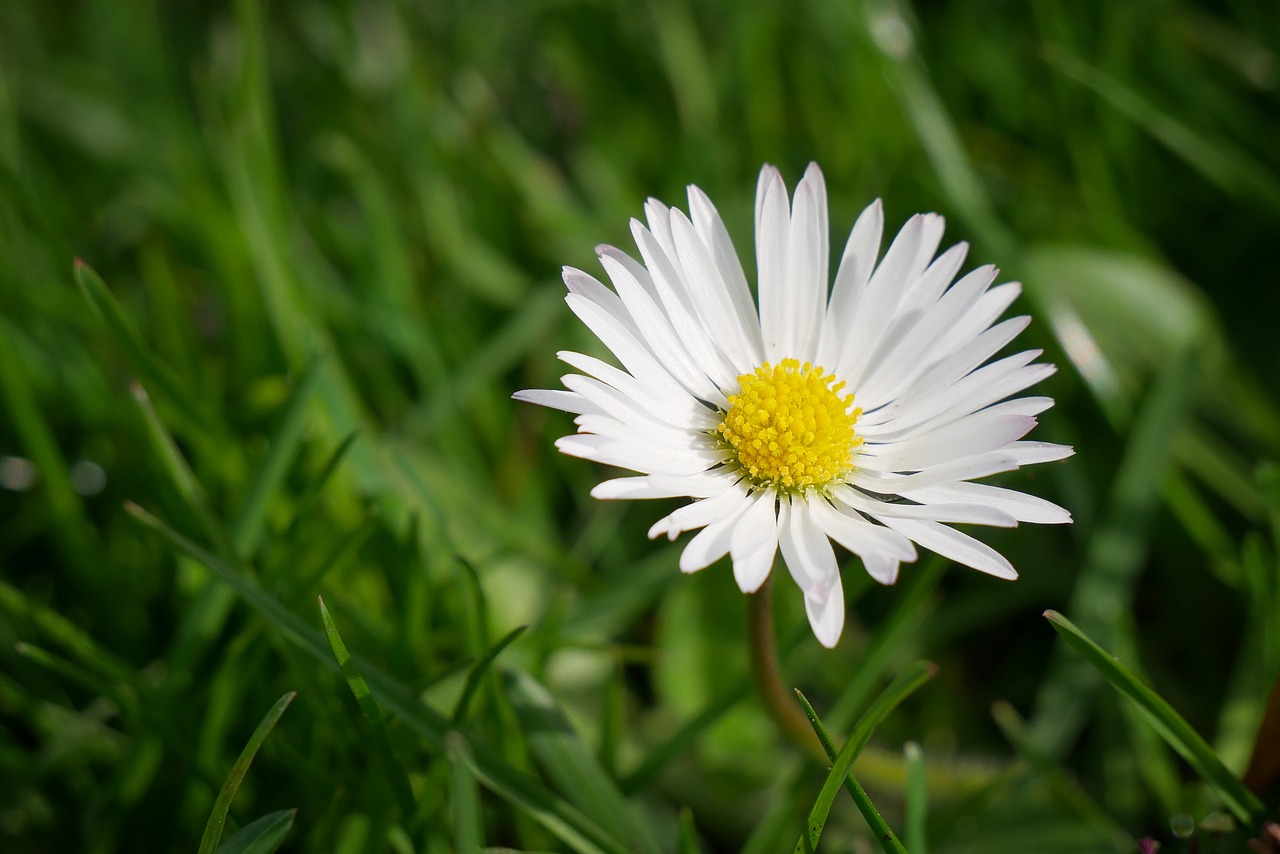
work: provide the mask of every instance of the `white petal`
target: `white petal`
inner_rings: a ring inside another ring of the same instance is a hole
[[[974,479],[1017,469],[1019,464],[1013,453],[1008,449],[952,460],[910,475],[900,475],[888,473],[874,473],[856,469],[849,476],[850,482],[863,489],[880,494],[898,494],[915,489],[963,480]]]
[[[1016,518],[1003,510],[976,502],[941,503],[925,505],[883,502],[862,494],[849,486],[838,486],[833,489],[833,497],[853,508],[881,520],[885,517],[925,520],[953,524],[977,524],[998,527],[1014,527],[1017,523]]]
[[[651,499],[680,497],[707,498],[720,494],[728,489],[735,481],[731,478],[714,474],[702,474],[691,476],[677,476],[653,474],[644,476],[617,478],[600,482],[591,491],[591,497],[602,500],[625,499]]]
[[[998,319],[1021,292],[1021,285],[1017,283],[1006,283],[990,289],[980,297],[971,310],[940,336],[933,350],[934,355],[944,355],[962,346],[988,328]]]
[[[681,554],[679,565],[682,572],[689,573],[699,571],[723,557],[730,551],[734,533],[741,517],[751,505],[745,500],[738,511],[730,516],[707,525],[693,537]]]
[[[669,447],[648,443],[619,441],[610,437],[587,434],[574,434],[557,439],[555,446],[565,454],[639,472],[688,476],[699,474],[717,465],[719,461],[709,454],[688,449]]]
[[[882,525],[872,524],[855,511],[842,505],[835,507],[822,500],[814,500],[811,504],[811,515],[830,538],[861,559],[869,575],[880,584],[893,584],[896,580],[900,562],[913,562],[917,556],[914,544],[904,536]]]
[[[1075,453],[1073,446],[1031,441],[1021,441],[1013,443],[1006,449],[1017,461],[1021,465],[1027,465],[1057,461],[1071,456]]]
[[[845,618],[845,606],[844,595],[840,575],[836,573],[830,577],[830,588],[821,597],[805,594],[806,613],[815,636],[823,646],[829,649],[836,646],[841,636]]]
[[[976,539],[939,523],[886,517],[881,521],[923,546],[943,556],[996,577],[1008,580],[1015,580],[1019,575],[1006,558],[990,547]]]
[[[904,497],[927,504],[966,502],[985,505],[1004,511],[1021,522],[1045,524],[1066,524],[1072,521],[1071,513],[1049,501],[1019,492],[985,484],[955,483],[944,486],[929,487],[904,493]]]
[[[676,395],[661,396],[660,392],[614,366],[593,357],[569,351],[559,351],[556,356],[563,362],[610,385],[648,410],[654,411],[661,410],[665,421],[694,430],[712,430],[718,422],[707,407],[699,403],[682,390]]]
[[[691,221],[681,211],[673,210],[671,224],[679,259],[687,274],[687,279],[694,305],[702,322],[739,373],[749,373],[760,363],[760,355],[738,317],[733,301],[708,248],[696,231]]]
[[[677,336],[667,315],[636,276],[633,268],[622,264],[614,254],[601,254],[600,260],[633,320],[643,341],[674,378],[696,397],[706,399],[715,395],[716,386],[692,357]]]
[[[599,407],[606,414],[621,421],[646,426],[651,425],[664,434],[688,438],[691,432],[676,418],[673,423],[664,420],[665,409],[646,406],[639,400],[596,378],[578,374],[567,374],[560,378],[567,388]]]
[[[757,306],[753,298],[738,255],[720,216],[708,197],[697,187],[692,185],[687,189],[692,220],[698,233],[709,248],[722,277],[739,323],[748,336],[752,352],[757,363],[763,360],[763,351]]]
[[[681,507],[654,523],[648,531],[649,538],[653,539],[664,534],[674,541],[681,532],[705,526],[741,513],[748,501],[748,494],[742,486],[733,484],[719,494]]]
[[[838,566],[830,542],[820,526],[811,518],[808,503],[802,498],[794,497],[789,499],[780,500],[778,522],[779,546],[789,571],[799,587],[807,591],[815,586],[828,584],[831,576],[838,574]]]
[[[544,389],[529,389],[517,391],[511,397],[516,400],[576,414],[601,413],[601,409],[572,391]]]
[[[730,553],[732,558],[735,580],[743,593],[754,593],[763,583],[771,571],[778,544],[777,515],[777,496],[773,490],[752,496],[753,503],[740,517],[732,535]]]
[[[633,376],[652,387],[660,396],[685,394],[683,389],[623,322],[594,302],[578,294],[568,294],[566,301],[572,310]]]
[[[878,198],[861,213],[852,230],[843,253],[832,291],[817,360],[821,366],[835,367],[843,350],[843,343],[852,332],[855,314],[877,260],[883,232],[883,206]]]
[[[971,456],[1001,449],[1025,435],[1036,425],[1036,419],[1029,416],[979,412],[965,417],[953,423],[910,440],[878,446],[864,446],[864,452],[859,455],[859,466],[876,471],[893,472],[918,471],[960,457]]]
[[[789,231],[787,261],[787,279],[794,326],[789,333],[794,349],[787,354],[805,363],[815,359],[827,298],[828,235],[827,230],[827,196],[822,174],[816,164],[810,164],[794,195]]]
[[[792,318],[796,310],[786,279],[788,266],[787,261],[790,220],[786,189],[781,176],[773,169],[771,176],[766,182],[762,175],[763,200],[758,202],[760,211],[756,235],[759,306],[765,359],[775,364],[782,359],[793,355],[794,342],[791,337],[795,326]]]
[[[701,369],[719,389],[730,388],[738,375],[714,345],[706,328],[698,317],[687,291],[685,283],[673,259],[654,234],[637,221],[632,219],[632,232],[652,280],[675,331]],[[721,397],[708,401],[720,406],[725,402]],[[662,223],[669,240],[669,223],[665,219]]]

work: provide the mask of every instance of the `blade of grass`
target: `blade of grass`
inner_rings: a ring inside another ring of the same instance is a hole
[[[1028,727],[1011,704],[999,700],[992,706],[992,715],[1005,737],[1018,753],[1043,780],[1056,795],[1081,817],[1084,823],[1096,829],[1101,837],[1105,838],[1117,852],[1131,852],[1138,847],[1138,843],[1046,753],[1038,747]]]
[[[513,768],[479,745],[473,745],[473,755],[468,760],[478,778],[493,791],[514,803],[564,842],[580,852],[607,852],[627,854],[628,849],[567,801],[551,793],[544,784]],[[142,524],[165,539],[175,550],[206,566],[292,644],[328,666],[337,667],[330,649],[308,624],[263,589],[249,576],[186,538],[137,505],[128,502],[125,509]],[[435,745],[442,746],[445,733],[450,729],[449,723],[435,711],[422,703],[410,689],[369,662],[360,661],[360,665],[375,696],[404,722]]]
[[[81,259],[77,258],[74,264],[74,275],[81,292],[94,311],[103,321],[111,335],[125,352],[145,383],[156,388],[184,419],[185,425],[207,435],[221,433],[221,421],[217,419],[190,393],[189,386],[177,377],[168,366],[158,360],[144,342],[131,321],[99,275]]]
[[[482,824],[475,778],[466,757],[469,753],[469,747],[464,737],[457,730],[446,734],[445,748],[450,764],[450,808],[454,833],[454,850],[459,852],[478,851],[482,848]]]
[[[1101,674],[1115,689],[1134,703],[1151,725],[1191,766],[1219,796],[1230,811],[1246,826],[1256,826],[1265,814],[1265,806],[1239,779],[1228,770],[1205,740],[1163,699],[1058,612],[1049,610],[1044,615],[1070,648]]]
[[[131,386],[131,393],[142,415],[147,434],[171,482],[208,539],[222,555],[229,556],[235,554],[228,533],[212,511],[206,492],[194,474],[170,433],[158,416],[145,389],[140,383],[134,382]]]
[[[257,466],[257,473],[231,525],[231,541],[238,554],[251,555],[259,544],[265,524],[268,501],[281,484],[302,440],[308,407],[311,402],[323,357],[317,355],[299,377],[283,407],[283,414],[274,435],[269,442],[267,456]]]
[[[265,715],[248,741],[232,768],[218,795],[204,831],[197,854],[214,854],[218,849],[231,803],[258,750],[287,708],[296,696],[296,692],[288,692],[281,697]]]
[[[519,626],[511,631],[490,648],[482,658],[476,662],[468,674],[463,691],[458,700],[450,719],[454,725],[461,725],[465,720],[469,706],[485,674],[499,654],[527,630],[528,626]]]
[[[798,689],[796,694],[824,750],[833,763],[831,770],[809,814],[806,831],[797,841],[794,851],[804,854],[815,852],[831,808],[841,785],[845,786],[884,850],[890,854],[905,854],[906,850],[899,841],[852,773],[852,764],[861,748],[851,738],[838,754],[830,737],[811,705]]]
[[[324,630],[340,670],[364,717],[372,737],[375,751],[381,758],[406,821],[416,814],[416,803],[406,774],[393,749],[383,716],[358,666],[352,658],[322,598],[318,596],[317,601]]]
[[[903,840],[906,848],[914,854],[927,854],[926,828],[928,811],[926,776],[923,753],[918,743],[909,740],[904,746],[904,761],[906,768],[906,790]]]
[[[558,787],[589,816],[627,843],[632,850],[656,852],[661,849],[647,824],[641,821],[616,784],[602,769],[547,690],[522,670],[503,671],[504,686],[516,716],[520,721],[531,751]]]
[[[246,825],[223,843],[217,850],[217,854],[272,854],[279,849],[295,821],[297,809],[288,809],[271,813],[261,817]]]

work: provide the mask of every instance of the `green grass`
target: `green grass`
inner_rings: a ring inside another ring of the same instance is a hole
[[[1279,667],[1280,366],[1274,238],[1280,227],[1280,9],[1270,2],[998,3],[852,3],[320,2],[205,4],[87,0],[70,4],[0,3],[0,458],[0,636],[0,847],[7,851],[211,850],[250,851],[779,851],[822,834],[821,850],[875,850],[861,807],[916,852],[1121,850],[1146,835],[1186,851],[1174,828],[1190,827],[1201,851],[1238,851],[1254,829],[1219,830],[1224,813],[1275,816],[1275,791],[1261,791],[1261,813],[1235,780],[1275,749],[1253,747]],[[894,589],[876,588],[848,561],[849,626],[833,653],[809,639],[798,594],[778,584],[776,617],[786,673],[830,734],[849,733],[884,689],[926,657],[939,673],[876,723],[851,772],[836,777],[780,737],[748,686],[745,604],[724,564],[689,578],[676,571],[678,547],[643,536],[664,506],[594,502],[587,492],[606,472],[553,450],[570,418],[510,401],[514,389],[556,385],[556,349],[600,350],[561,302],[560,266],[595,270],[595,244],[628,245],[627,223],[650,195],[682,206],[684,185],[697,182],[715,201],[748,264],[756,170],[772,161],[794,182],[811,159],[827,174],[834,242],[873,197],[883,197],[892,229],[920,210],[946,214],[949,235],[1027,286],[1016,310],[1036,317],[1023,339],[1060,365],[1037,437],[1076,445],[1076,458],[1002,479],[1069,507],[1073,527],[983,532],[1023,573],[1014,585],[923,558]],[[1107,680],[1158,693],[1162,730]],[[1040,615],[1057,610],[1089,640],[1068,645]]]

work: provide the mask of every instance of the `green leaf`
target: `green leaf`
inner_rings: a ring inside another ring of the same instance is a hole
[[[605,773],[547,690],[529,675],[517,670],[503,671],[504,686],[517,717],[520,721],[531,751],[549,776],[571,801],[580,806],[587,815],[628,844],[628,848],[638,851],[657,851],[661,850],[648,825],[639,818],[611,778]]]
[[[471,701],[484,675],[501,652],[527,630],[528,626],[519,626],[511,631],[490,648],[482,658],[476,662],[468,674],[463,691],[458,700],[451,718],[453,724],[458,725],[464,722]]]
[[[1246,826],[1255,826],[1265,815],[1265,806],[1239,779],[1228,770],[1205,740],[1163,699],[1058,612],[1049,610],[1044,615],[1070,648],[1096,669],[1115,689],[1135,703],[1148,722],[1175,751],[1179,753],[1219,796],[1230,811]]]
[[[232,801],[257,752],[286,709],[296,696],[296,692],[288,692],[280,698],[266,714],[248,741],[232,768],[218,795],[204,831],[198,850],[199,854],[213,854],[218,848]]]
[[[405,819],[409,821],[416,813],[416,804],[407,776],[393,749],[383,716],[358,666],[350,655],[326,606],[322,597],[316,597],[325,634],[341,672],[359,707],[369,728],[375,750],[381,759]]]
[[[287,809],[265,815],[243,827],[221,845],[217,850],[218,854],[272,854],[279,849],[294,823],[297,809]]]
[[[833,762],[830,772],[808,816],[807,830],[796,843],[794,851],[808,854],[815,851],[836,796],[841,785],[845,786],[884,850],[890,854],[905,854],[905,850],[851,771],[852,765],[862,747],[851,738],[837,755],[833,741],[810,704],[798,689],[796,694],[824,750]]]

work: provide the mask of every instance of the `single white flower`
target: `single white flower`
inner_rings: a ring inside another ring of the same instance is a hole
[[[971,480],[1072,455],[1068,446],[1022,440],[1053,401],[1045,396],[1004,400],[1054,373],[1054,365],[1034,363],[1041,350],[1026,351],[987,363],[1030,322],[1026,316],[995,322],[1021,291],[1015,282],[992,287],[998,270],[984,265],[953,282],[969,248],[963,242],[935,257],[945,224],[935,213],[911,217],[877,264],[885,216],[878,200],[865,209],[854,226],[828,296],[828,213],[824,178],[812,163],[790,202],[779,171],[766,165],[759,176],[755,220],[759,310],[727,231],[709,199],[694,185],[688,191],[691,216],[651,199],[645,206],[648,224],[630,223],[643,264],[611,245],[597,251],[614,290],[578,269],[564,269],[568,305],[622,364],[622,369],[587,355],[563,351],[558,356],[577,371],[561,378],[567,390],[524,390],[515,398],[577,414],[578,433],[556,441],[561,452],[641,473],[600,483],[591,494],[600,499],[696,498],[652,525],[650,538],[702,528],[681,553],[680,570],[694,573],[728,554],[740,589],[754,593],[769,576],[778,549],[802,592],[812,629],[823,646],[834,647],[844,626],[844,595],[832,540],[858,556],[876,582],[893,584],[901,562],[916,560],[916,544],[1002,579],[1018,577],[1004,556],[949,524],[1067,523],[1070,513],[1042,499]]]

